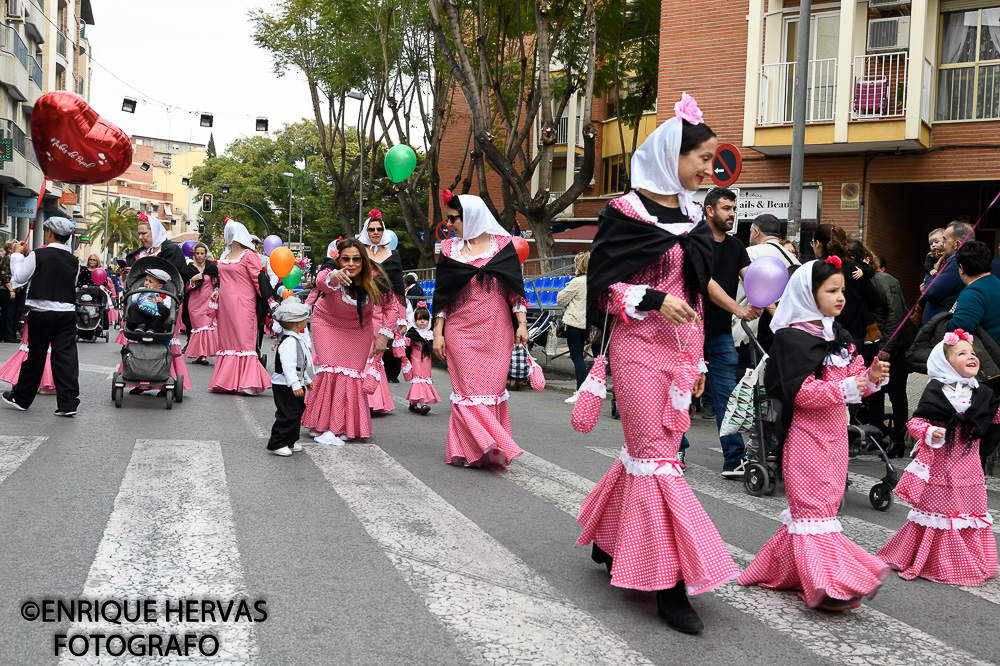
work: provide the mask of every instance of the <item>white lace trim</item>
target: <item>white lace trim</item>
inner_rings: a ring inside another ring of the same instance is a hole
[[[405,338],[399,337],[397,337],[397,338],[393,340],[392,346],[395,347],[405,347],[406,345]]]
[[[23,352],[27,352],[29,351],[29,347],[25,344],[21,344],[18,350]]]
[[[841,381],[841,386],[843,397],[846,403],[851,404],[857,404],[861,402],[862,397],[854,377],[848,377]]]
[[[450,258],[465,263],[469,263],[484,258],[489,259],[493,257],[499,250],[495,235],[490,234],[490,248],[485,253],[474,256],[470,256],[459,250],[460,247],[464,248],[466,243],[457,237],[453,239],[449,250]]]
[[[242,350],[223,350],[218,352],[217,351],[217,356],[230,356],[249,357],[253,357],[257,356],[257,352],[253,350],[246,351]]]
[[[415,377],[410,380],[412,384],[433,384],[432,379],[427,377]]]
[[[525,305],[523,304],[518,304],[520,305],[515,305],[512,309],[512,313],[517,313],[526,312],[527,310]]]
[[[644,320],[649,313],[647,311],[637,311],[636,308],[642,301],[648,289],[648,285],[635,285],[629,289],[624,304],[624,308],[625,312],[628,316],[638,320]]]
[[[673,458],[634,459],[628,453],[624,446],[619,457],[627,473],[633,476],[657,476],[661,475],[676,476],[683,476],[684,464]]]
[[[839,367],[847,367],[853,361],[853,354],[847,349],[842,349],[836,354],[828,354],[824,360],[824,365]]]
[[[992,515],[988,512],[979,515],[963,513],[949,515],[926,512],[913,508],[908,515],[908,521],[926,527],[943,530],[958,530],[968,528],[989,528],[993,523]]]
[[[508,391],[504,390],[502,394],[491,396],[464,396],[453,392],[450,397],[450,401],[454,404],[462,406],[469,406],[484,405],[495,406],[507,402],[509,395]]]
[[[415,328],[421,338],[427,341],[432,341],[434,338],[434,333],[432,328],[423,329]]]
[[[941,448],[945,442],[944,438],[936,444],[932,443],[932,439],[935,433],[939,431],[941,432],[943,436],[946,435],[946,429],[936,426],[929,426],[926,432],[922,443],[933,449]]]
[[[400,326],[404,326],[408,325],[408,321],[404,318],[397,318],[396,326],[398,327]]]
[[[209,308],[213,309],[218,310],[219,308],[218,302],[216,302],[210,301],[208,305]]]
[[[699,359],[697,367],[698,372],[706,375],[709,371],[708,367],[704,359]]]
[[[690,391],[683,392],[678,388],[676,384],[672,384],[669,389],[669,394],[671,398],[673,409],[681,411],[686,411],[689,409],[692,399],[692,392]]]
[[[789,509],[785,509],[779,517],[786,527],[789,534],[804,535],[814,535],[830,533],[842,532],[843,528],[838,518],[835,516],[827,518],[811,518],[796,520],[792,517]]]
[[[412,364],[408,358],[404,357],[403,362],[401,366],[401,370],[404,374],[412,372]]]
[[[376,335],[386,335],[386,338],[393,339],[395,333],[392,329],[384,327],[380,327]]]
[[[607,390],[606,380],[598,380],[589,374],[581,385],[577,392],[588,392],[603,400],[606,398]]]
[[[219,259],[217,263],[229,264],[234,263],[238,263],[242,258],[245,253],[250,250],[244,249],[240,254],[238,258],[230,260]]]
[[[356,379],[362,379],[362,373],[356,370],[339,366],[335,366],[323,365],[315,371],[318,373],[332,373],[344,375]]]
[[[436,319],[437,318],[446,319],[447,315],[445,311],[443,309],[435,314]]]
[[[209,330],[217,330],[217,323],[213,323],[210,325],[201,327],[194,329],[189,332],[192,334],[197,333]]]
[[[921,479],[925,482],[929,482],[930,475],[929,474],[929,467],[923,463],[913,459],[903,471],[908,472]]]

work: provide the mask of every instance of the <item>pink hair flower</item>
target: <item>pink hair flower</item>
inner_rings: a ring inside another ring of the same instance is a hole
[[[833,265],[837,269],[842,269],[842,260],[838,257],[834,255],[831,255],[824,260],[825,263]]]
[[[377,209],[372,209],[368,215],[369,219],[374,220],[381,220],[382,216],[381,212]]]
[[[427,302],[422,300],[417,302],[417,307],[424,308],[428,307],[427,306]]]
[[[949,332],[944,335],[943,340],[944,344],[948,346],[952,346],[956,344],[960,340],[959,335],[955,332]]]
[[[137,220],[141,222],[148,222],[149,220],[148,216],[144,213],[140,212],[137,216]]]
[[[693,125],[703,124],[703,114],[696,101],[693,97],[684,92],[680,101],[676,103],[674,109],[675,115]]]

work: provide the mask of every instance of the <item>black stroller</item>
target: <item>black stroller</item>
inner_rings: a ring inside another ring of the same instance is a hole
[[[76,297],[75,306],[77,333],[78,339],[96,342],[98,338],[103,337],[105,342],[109,342],[110,338],[108,307],[108,295],[99,287],[91,285],[78,289]]]
[[[123,289],[122,302],[123,306],[122,333],[129,342],[122,349],[122,371],[114,373],[112,383],[112,398],[116,407],[121,408],[126,385],[142,388],[164,387],[167,410],[172,409],[174,400],[179,403],[183,401],[183,375],[174,379],[170,374],[173,357],[169,344],[179,324],[177,316],[183,294],[180,274],[172,263],[159,257],[145,257],[136,261],[132,266]],[[132,331],[134,323],[129,322],[127,305],[133,296],[140,293],[161,295],[172,299],[164,332]],[[148,289],[143,286],[144,276],[149,269],[161,269],[171,277],[162,290]]]

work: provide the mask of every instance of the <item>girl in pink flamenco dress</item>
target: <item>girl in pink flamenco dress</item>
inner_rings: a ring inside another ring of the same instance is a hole
[[[10,383],[12,386],[17,384],[22,363],[27,359],[29,347],[28,325],[25,318],[22,335],[22,342],[18,349],[0,368],[0,380]],[[55,393],[55,386],[51,366],[51,347],[47,356],[38,393],[45,394]]]
[[[765,372],[765,388],[779,410],[778,440],[783,443],[783,473],[789,508],[779,516],[784,524],[762,549],[740,577],[739,584],[797,591],[809,607],[842,612],[859,606],[861,598],[873,599],[890,572],[889,567],[847,538],[837,517],[845,489],[848,462],[847,405],[860,403],[862,397],[879,389],[888,379],[888,364],[877,360],[869,371],[851,343],[851,336],[833,321],[843,308],[845,279],[837,256],[805,263],[790,279],[770,325],[777,332]]]
[[[226,255],[218,262],[219,278],[219,306],[217,318],[219,348],[209,390],[216,392],[240,393],[246,395],[257,395],[271,386],[271,377],[259,360],[257,349],[257,331],[256,302],[259,292],[258,276],[263,269],[260,259],[253,249],[253,242],[246,227],[231,218],[225,225]]]
[[[436,317],[433,348],[439,358],[446,359],[453,389],[445,455],[445,463],[479,467],[504,468],[523,452],[513,440],[506,383],[514,345],[527,343],[526,304],[520,266],[510,235],[497,223],[482,200],[475,195],[454,195],[445,189],[445,202],[449,228],[455,231],[457,237],[444,240],[437,264],[435,294]]]
[[[360,242],[354,238],[338,241],[336,257],[325,260],[317,276],[314,289],[320,291],[313,310],[312,329],[316,371],[313,390],[308,393],[302,423],[319,444],[344,446],[344,439],[363,439],[372,436],[372,423],[368,399],[362,387],[363,375],[368,359],[385,352],[396,316],[395,307],[383,305],[382,285],[375,281],[372,264]]]
[[[397,341],[403,343],[401,348],[394,345],[396,352],[403,360],[402,370],[406,379],[411,383],[407,398],[409,404],[409,410],[426,416],[430,411],[430,405],[442,402],[434,387],[432,379],[432,345],[434,337],[430,324],[431,318],[425,301],[419,301],[413,313],[414,323],[405,336]]]
[[[991,426],[999,423],[998,402],[990,388],[979,384],[975,377],[980,368],[972,346],[972,336],[960,329],[950,333],[933,350],[927,362],[929,381],[907,430],[917,441],[917,455],[907,468],[895,490],[896,494],[913,506],[904,525],[877,554],[903,578],[909,580],[919,576],[936,582],[967,586],[981,586],[998,572],[996,541],[992,529],[993,519],[987,509],[987,495],[979,451],[980,440]]]
[[[709,281],[712,258],[712,233],[691,193],[709,173],[717,142],[713,131],[704,125],[692,98],[685,96],[671,119],[659,126],[631,158],[634,191],[609,203],[602,212],[591,255],[587,284],[588,322],[609,337],[609,358],[624,437],[623,451],[581,505],[577,520],[583,530],[576,544],[592,546],[592,560],[607,566],[613,586],[656,593],[657,611],[672,629],[686,633],[699,633],[705,626],[688,599],[734,579],[739,572],[718,532],[686,482],[677,456],[684,433],[690,428],[689,403],[704,390],[706,368],[703,359],[703,297]],[[682,112],[685,103],[698,113]]]

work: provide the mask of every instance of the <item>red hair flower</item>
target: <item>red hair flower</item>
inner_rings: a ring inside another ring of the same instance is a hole
[[[448,189],[443,189],[442,196],[443,202],[447,207],[451,202],[455,195]]]
[[[840,269],[842,268],[842,260],[836,256],[832,255],[825,258],[824,262],[835,266],[835,268]]]
[[[943,340],[945,344],[950,346],[958,343],[958,341],[963,340],[973,344],[973,336],[962,329],[956,329],[953,331],[945,334]]]
[[[381,212],[377,209],[372,209],[368,215],[369,219],[376,220],[381,220],[382,216]]]
[[[427,302],[422,300],[417,302],[417,307],[422,308],[427,308]]]
[[[143,222],[148,222],[149,220],[148,216],[144,213],[140,212],[137,216],[138,221]]]

